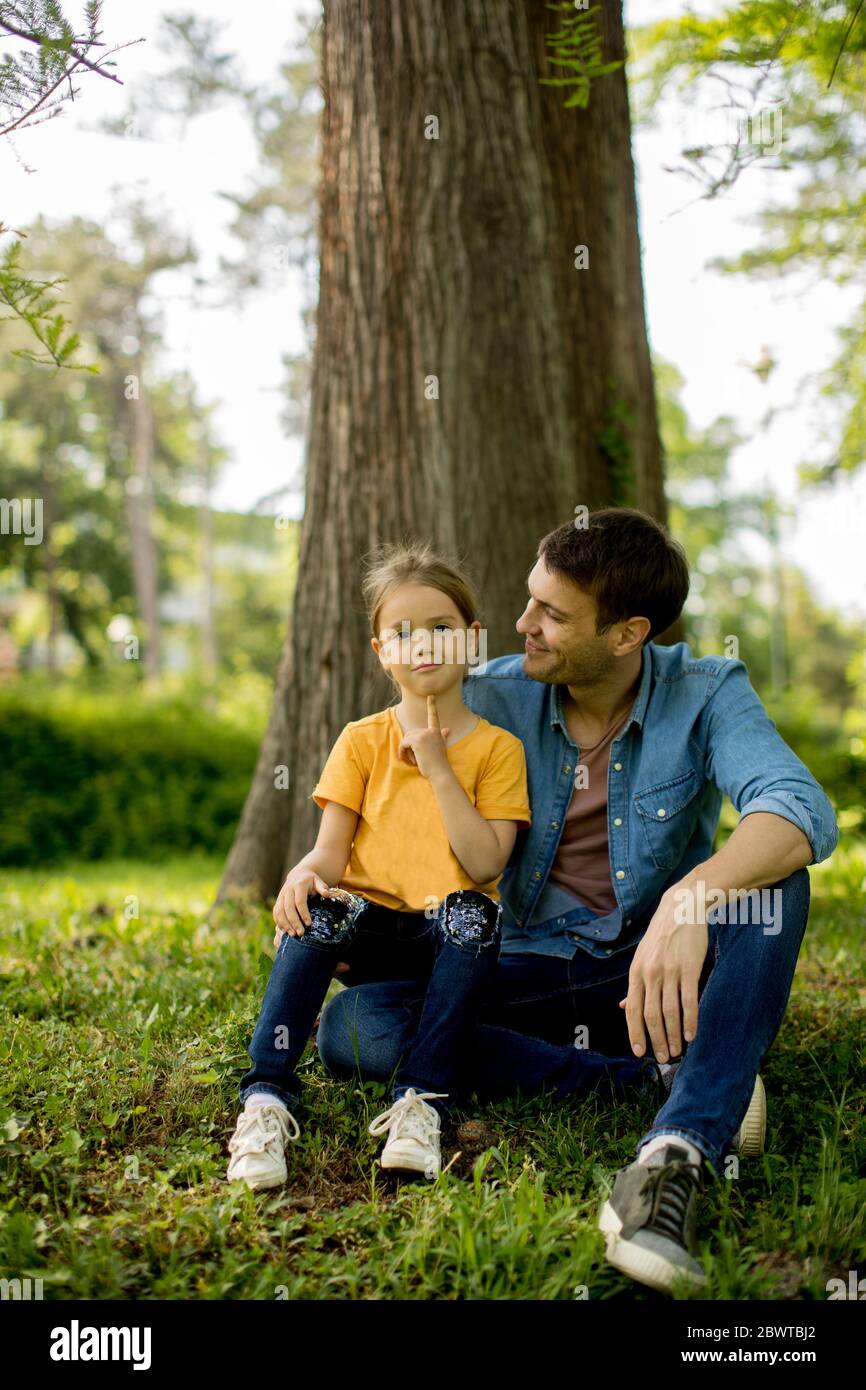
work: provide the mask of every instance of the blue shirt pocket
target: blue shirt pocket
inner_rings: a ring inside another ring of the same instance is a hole
[[[667,870],[675,868],[681,860],[695,827],[698,809],[697,797],[704,783],[695,770],[690,770],[674,778],[663,781],[635,795],[633,799],[649,850],[656,867]]]

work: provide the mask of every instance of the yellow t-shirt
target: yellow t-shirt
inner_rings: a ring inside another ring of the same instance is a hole
[[[311,797],[322,808],[330,799],[359,813],[349,864],[338,886],[391,909],[419,912],[456,889],[477,889],[498,900],[497,879],[483,885],[472,882],[451,849],[433,788],[417,767],[398,761],[397,750],[403,734],[393,706],[347,725],[337,739]],[[530,823],[525,753],[518,737],[480,717],[475,728],[447,749],[449,763],[473,805],[487,820],[515,820],[527,827]]]

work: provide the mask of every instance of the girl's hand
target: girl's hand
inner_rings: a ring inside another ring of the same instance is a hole
[[[298,937],[304,934],[305,926],[311,925],[311,918],[307,905],[307,897],[312,892],[328,897],[330,890],[320,876],[307,867],[299,865],[290,872],[279,894],[273,910],[273,915],[277,928],[273,944],[278,947],[283,933]]]
[[[403,736],[398,749],[398,759],[410,765],[417,766],[422,775],[428,778],[449,767],[445,739],[450,731],[448,728],[440,729],[435,696],[431,695],[427,697],[427,708],[428,722],[426,728],[409,731]]]

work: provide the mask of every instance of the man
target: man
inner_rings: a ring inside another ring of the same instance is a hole
[[[526,751],[533,825],[520,834],[501,883],[503,945],[467,1062],[466,1086],[482,1097],[543,1089],[569,1094],[576,1046],[652,1058],[668,1096],[638,1147],[637,1160],[619,1173],[599,1218],[610,1262],[638,1281],[668,1291],[678,1278],[699,1285],[705,1277],[694,1251],[695,1212],[705,1164],[718,1174],[734,1136],[753,1153],[762,1147],[765,1112],[759,1067],[782,1022],[810,905],[807,864],[827,859],[838,841],[833,807],[808,770],[783,741],[751,685],[743,661],[715,657],[695,658],[685,643],[659,647],[651,641],[679,617],[690,586],[685,554],[654,519],[632,508],[589,513],[585,527],[569,522],[544,537],[527,581],[528,602],[515,628],[525,639],[524,654],[491,660],[466,682],[465,701],[475,712],[521,737]],[[415,1002],[407,984],[362,985],[343,991],[325,1008],[319,1030],[319,1052],[334,1074],[345,1074],[356,1061],[366,1075],[388,1078],[412,1035]],[[724,793],[741,816],[737,827],[717,854],[711,850]]]

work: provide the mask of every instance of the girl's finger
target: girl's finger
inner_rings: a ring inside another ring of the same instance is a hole
[[[314,875],[314,882],[317,892],[323,896],[328,896],[330,891],[328,885],[324,883],[322,879],[316,875]]]
[[[295,888],[295,904],[299,921],[298,925],[304,925],[309,926],[311,923],[311,919],[307,905],[307,891],[302,885],[298,884]]]

